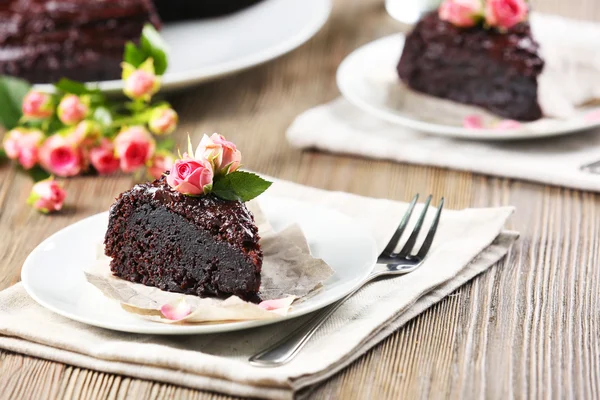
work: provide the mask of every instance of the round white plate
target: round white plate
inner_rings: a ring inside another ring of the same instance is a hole
[[[210,80],[266,62],[293,50],[314,36],[327,20],[331,10],[331,0],[266,0],[233,14],[223,17],[165,24],[160,34],[169,46],[169,68],[163,77],[162,88],[168,90],[180,88]],[[99,88],[107,92],[122,91],[122,84],[120,80],[98,82]],[[51,90],[51,85],[39,85],[40,89]]]
[[[404,34],[395,34],[372,42],[354,51],[340,65],[337,72],[337,84],[344,97],[356,106],[384,120],[420,131],[443,136],[482,140],[502,140],[531,139],[568,134],[600,126],[600,121],[593,122],[585,119],[585,115],[593,108],[579,107],[577,115],[569,119],[560,119],[544,118],[535,122],[523,123],[519,129],[468,129],[463,126],[463,119],[469,115],[481,116],[485,126],[492,126],[502,119],[479,108],[468,106],[411,91],[399,81],[396,69],[404,44]]]
[[[322,308],[341,298],[355,288],[372,271],[377,255],[375,241],[361,225],[354,220],[334,210],[288,199],[264,196],[259,201],[272,226],[278,231],[293,223],[299,223],[308,240],[312,254],[326,261],[336,273],[325,282],[319,292],[304,302],[294,305],[287,316],[278,319],[201,325],[173,325],[146,320],[124,311],[117,302],[107,298],[85,279],[83,269],[95,262],[97,247],[103,240],[108,220],[108,212],[91,216],[61,230],[47,239],[34,249],[25,261],[21,276],[23,284],[28,294],[40,304],[54,312],[74,320],[91,325],[121,331],[150,334],[199,334],[238,330],[269,324],[296,317]]]

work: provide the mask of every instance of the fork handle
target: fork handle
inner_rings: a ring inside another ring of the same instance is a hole
[[[340,300],[330,306],[323,312],[319,313],[306,324],[274,344],[249,358],[250,365],[264,367],[275,367],[285,364],[293,359],[296,355],[305,345],[313,335],[332,314],[349,298],[365,285],[380,274],[375,272],[370,275],[354,290]]]

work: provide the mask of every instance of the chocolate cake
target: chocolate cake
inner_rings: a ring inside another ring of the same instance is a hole
[[[105,238],[105,254],[112,258],[110,268],[114,275],[127,280],[173,292],[203,296],[227,297],[234,294],[245,300],[258,302],[262,262],[258,231],[252,215],[242,202],[222,200],[210,194],[197,197],[186,196],[172,189],[163,177],[153,182],[140,184],[120,195],[110,209],[108,229]]]
[[[528,22],[522,22],[503,32],[493,28],[487,29],[480,25],[467,28],[458,27],[440,19],[437,12],[432,12],[423,17],[406,38],[403,51],[397,69],[400,79],[409,87],[417,91],[466,104],[482,107],[500,116],[515,120],[530,121],[542,118],[542,112],[537,99],[537,78],[545,65],[538,53],[538,45],[532,36]]]
[[[65,77],[82,81],[94,81],[120,78],[124,46],[127,41],[138,41],[144,24],[151,21],[157,28],[161,24],[150,0],[3,0],[0,3],[0,74],[17,76],[35,83],[53,82]]]

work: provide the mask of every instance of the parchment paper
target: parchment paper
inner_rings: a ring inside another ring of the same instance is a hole
[[[112,275],[109,266],[110,258],[104,256],[103,246],[99,244],[97,262],[85,269],[86,279],[107,297],[119,302],[124,310],[144,318],[166,323],[203,323],[229,321],[252,320],[275,318],[288,312],[291,304],[303,300],[321,287],[323,282],[333,275],[333,270],[322,260],[311,256],[309,245],[300,227],[296,224],[288,226],[282,232],[275,232],[256,201],[246,204],[253,214],[261,236],[260,244],[264,254],[261,276],[260,297],[264,300],[278,300],[279,309],[269,310],[256,304],[246,302],[234,295],[225,300],[213,298],[206,298],[163,291],[157,288],[127,281]],[[191,308],[191,313],[183,319],[175,321],[166,318],[161,312],[161,307],[166,304],[179,304],[183,302]]]

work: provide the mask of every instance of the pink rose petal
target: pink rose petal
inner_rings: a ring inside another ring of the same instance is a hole
[[[463,126],[468,129],[482,129],[483,127],[483,123],[481,117],[477,115],[470,115],[466,117],[465,117],[463,121]]]
[[[585,121],[590,122],[600,122],[600,109],[597,109],[588,113],[584,116]]]
[[[513,120],[505,119],[507,120],[501,120],[494,128],[494,129],[499,130],[503,130],[518,129],[522,128],[522,124],[517,121]]]
[[[285,298],[279,299],[266,300],[261,302],[258,306],[263,309],[269,311],[281,309],[286,309],[290,307],[296,297],[294,296],[290,296]]]
[[[186,302],[184,297],[182,297],[177,300],[170,303],[163,305],[160,310],[164,317],[170,320],[177,321],[181,320],[187,316],[192,313],[191,306]]]

